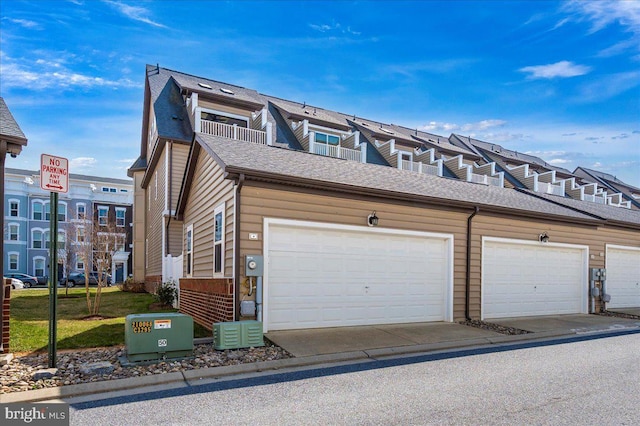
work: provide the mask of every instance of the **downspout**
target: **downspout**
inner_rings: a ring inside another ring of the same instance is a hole
[[[234,218],[235,233],[234,246],[235,265],[234,278],[234,320],[238,322],[240,315],[240,215],[241,199],[240,195],[245,179],[245,175],[241,172],[236,184],[236,196]]]
[[[167,205],[169,213],[167,223],[165,229],[165,236],[166,234],[165,243],[165,252],[168,256],[170,254],[169,251],[170,244],[169,243],[169,230],[170,222],[172,218],[171,210],[172,204],[172,196],[171,198],[172,190],[172,152],[173,142],[169,142],[168,163],[168,175],[167,184],[168,184],[166,189],[167,193]],[[173,269],[171,273],[173,276]]]
[[[466,320],[471,321],[470,312],[470,291],[471,287],[470,278],[471,273],[470,269],[471,257],[471,246],[472,224],[472,220],[474,217],[480,210],[479,206],[475,206],[474,211],[467,219],[466,251],[466,265],[465,288],[465,316]]]

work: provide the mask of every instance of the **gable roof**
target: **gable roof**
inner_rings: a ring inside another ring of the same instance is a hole
[[[220,137],[197,133],[195,139],[199,151],[203,150],[211,156],[225,172],[226,177],[230,179],[244,175],[246,179],[262,180],[289,185],[310,187],[393,199],[464,208],[480,207],[485,210],[529,217],[546,217],[561,221],[578,222],[595,225],[598,218],[544,200],[525,193],[508,189],[465,182],[364,163],[360,163],[290,150],[254,144],[249,142],[233,141]],[[193,171],[198,155],[190,155],[186,176],[177,213],[182,215],[190,187],[189,170]],[[191,153],[197,149],[194,143]]]
[[[27,145],[27,139],[23,132],[10,111],[3,98],[0,96],[0,138],[22,145]]]
[[[267,97],[270,103],[274,105],[281,113],[284,118],[296,120],[303,120],[307,119],[311,123],[335,128],[339,130],[347,131],[352,128],[342,114],[309,105],[299,103],[273,97]]]

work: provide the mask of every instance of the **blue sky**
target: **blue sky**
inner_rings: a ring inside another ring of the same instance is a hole
[[[546,161],[571,170],[580,165],[608,172],[640,188],[640,1],[552,2],[548,1],[278,2],[59,0],[2,0],[0,7],[0,92],[29,140],[29,145],[17,159],[7,159],[7,167],[38,169],[41,152],[70,158],[70,172],[122,178],[139,153],[145,64],[151,64],[255,89],[262,93],[380,121],[418,128],[446,136],[455,132],[542,157]]]

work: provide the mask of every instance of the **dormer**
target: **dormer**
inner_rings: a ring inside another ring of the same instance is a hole
[[[235,86],[208,80],[200,80],[186,76],[179,76],[175,79],[181,87],[181,91],[191,124],[195,132],[199,132],[223,137],[235,140],[240,140],[261,144],[272,145],[271,123],[267,120],[267,111],[257,92]]]
[[[480,184],[504,187],[504,172],[495,172],[495,163],[491,163],[480,165],[474,164],[472,165],[466,164],[462,155],[459,155],[449,158],[441,156],[445,166],[461,180]]]
[[[561,196],[565,196],[564,185],[560,182],[556,183],[548,182],[544,182],[544,180],[550,180],[548,176],[544,177],[548,172],[540,174],[530,170],[530,164],[525,164],[514,166],[507,163],[507,168],[509,169],[509,173],[517,179],[529,189],[537,192]],[[543,176],[542,181],[540,178],[541,174]]]

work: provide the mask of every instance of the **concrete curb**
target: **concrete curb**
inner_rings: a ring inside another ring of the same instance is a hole
[[[185,371],[87,383],[4,394],[0,394],[0,403],[35,402],[107,393],[179,382],[183,382],[186,386],[196,386],[204,381],[232,376],[320,365],[335,364],[356,361],[373,361],[377,359],[403,355],[411,355],[474,347],[481,347],[530,341],[576,336],[582,334],[566,330],[484,338],[480,338],[434,343],[385,348],[283,359],[227,366],[205,368]],[[591,335],[624,333],[630,329],[618,329],[596,331]]]

